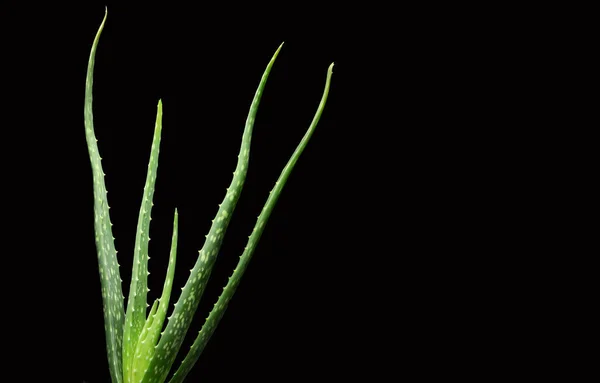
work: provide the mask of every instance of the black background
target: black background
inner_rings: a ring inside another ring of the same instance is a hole
[[[178,207],[180,238],[172,304],[187,276],[231,179],[248,109],[265,66],[280,43],[286,41],[269,78],[254,127],[248,177],[208,285],[182,350],[187,350],[235,264],[273,184],[310,123],[322,95],[327,67],[335,62],[329,100],[316,131],[284,189],[244,278],[221,323],[189,377],[190,381],[257,379],[266,381],[367,379],[386,382],[392,377],[498,376],[522,360],[501,350],[512,340],[511,328],[522,321],[525,306],[507,298],[523,272],[503,274],[509,264],[519,264],[515,243],[529,235],[528,225],[536,211],[531,204],[514,224],[516,198],[534,203],[526,185],[534,175],[524,163],[516,164],[527,139],[515,117],[525,106],[536,79],[518,47],[506,56],[505,36],[515,26],[485,27],[495,20],[494,12],[481,9],[474,20],[457,7],[403,5],[397,9],[346,5],[342,7],[296,3],[266,5],[210,4],[125,6],[108,2],[108,19],[97,50],[94,89],[94,115],[124,287],[127,296],[134,237],[159,97],[164,105],[163,132],[150,237],[150,302],[160,294],[169,250],[173,212]],[[28,381],[108,382],[100,286],[94,241],[92,177],[83,128],[83,102],[86,68],[92,41],[104,14],[104,3],[6,7],[2,15],[4,104],[5,206],[15,249],[5,263],[10,303],[19,307],[13,320],[27,329],[15,341],[14,359],[37,362],[42,368],[25,371]],[[527,78],[515,97],[515,71]],[[520,350],[526,354],[530,341],[521,339]]]

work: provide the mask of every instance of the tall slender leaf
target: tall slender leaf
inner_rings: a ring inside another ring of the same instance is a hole
[[[149,315],[146,328],[146,333],[142,332],[136,348],[135,357],[133,362],[132,381],[137,382],[141,381],[148,368],[150,361],[154,354],[156,349],[155,347],[159,338],[164,322],[169,304],[170,296],[173,284],[175,270],[178,234],[178,213],[176,208],[173,226],[173,235],[172,239],[169,263],[161,297],[158,301],[159,303],[157,309],[152,311]]]
[[[84,121],[87,146],[92,168],[94,197],[94,215],[95,237],[102,290],[105,330],[108,361],[111,378],[113,383],[123,383],[122,374],[121,354],[123,337],[124,305],[124,297],[122,291],[120,274],[112,232],[112,224],[110,220],[108,203],[103,171],[94,130],[92,101],[93,75],[96,51],[99,39],[105,24],[107,16],[107,10],[93,42],[88,63],[86,82],[84,106]]]
[[[158,101],[157,114],[145,185],[138,220],[134,252],[133,268],[125,321],[123,349],[123,367],[124,381],[128,383],[132,382],[132,367],[135,350],[141,333],[146,321],[147,301],[147,278],[149,274],[148,267],[148,251],[150,223],[157,172],[162,129],[162,100]]]
[[[212,268],[241,192],[246,177],[248,165],[252,131],[257,111],[269,73],[283,44],[277,50],[268,64],[261,79],[250,108],[246,122],[236,168],[230,185],[216,215],[194,267],[190,271],[190,275],[174,308],[173,314],[169,318],[165,331],[161,337],[154,355],[144,376],[143,383],[163,382],[167,376],[191,322],[210,275]]]
[[[325,88],[321,101],[311,124],[292,156],[282,171],[259,216],[245,248],[235,269],[214,306],[187,355],[169,383],[181,383],[195,364],[203,350],[216,328],[240,282],[273,209],[297,161],[311,137],[317,125],[327,101],[333,66],[333,62],[329,68],[327,74]]]

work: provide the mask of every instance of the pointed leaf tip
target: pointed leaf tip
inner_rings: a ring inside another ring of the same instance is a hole
[[[279,53],[279,52],[283,46],[284,44],[284,43],[283,41],[277,49],[273,57],[273,59],[275,59]]]
[[[157,107],[157,123],[160,129],[162,130],[162,124],[163,106],[162,101],[160,98]]]

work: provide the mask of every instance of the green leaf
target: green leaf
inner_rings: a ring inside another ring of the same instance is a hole
[[[103,171],[94,130],[92,101],[93,75],[96,51],[99,39],[105,24],[107,16],[107,10],[93,42],[88,63],[86,82],[84,109],[84,117],[85,133],[92,170],[93,178],[95,238],[98,257],[103,301],[105,330],[108,362],[112,383],[122,383],[121,353],[123,336],[124,304],[119,267],[117,260],[109,213],[109,209]]]
[[[139,213],[134,252],[133,268],[126,314],[124,331],[123,354],[123,372],[125,383],[131,382],[134,355],[141,333],[146,321],[147,301],[147,295],[148,289],[147,285],[148,269],[148,249],[151,214],[158,164],[159,151],[162,129],[162,101],[158,100],[157,113],[153,139],[141,206]]]
[[[216,328],[240,282],[273,209],[297,161],[311,137],[317,125],[327,101],[333,66],[333,62],[329,68],[327,74],[325,88],[319,107],[310,126],[288,162],[282,171],[262,210],[242,255],[235,269],[223,291],[219,297],[187,355],[169,383],[181,383],[197,361],[199,357]]]
[[[144,342],[156,316],[157,309],[159,304],[159,301],[160,300],[156,299],[153,304],[147,318],[144,326],[140,335],[139,341],[136,348],[136,354],[134,355],[137,355],[137,347],[139,347],[140,343]],[[135,378],[130,380],[135,381]]]
[[[269,73],[283,44],[277,50],[268,64],[264,72],[252,102],[246,122],[236,168],[233,174],[233,178],[218,211],[194,266],[190,271],[190,275],[175,306],[166,328],[157,346],[154,357],[152,358],[147,372],[144,376],[143,383],[164,382],[183,341],[211,273],[212,268],[241,192],[247,172],[252,131],[257,111]],[[203,185],[209,185],[206,181]]]
[[[142,333],[136,348],[132,372],[133,382],[137,382],[141,381],[155,352],[155,347],[159,338],[160,332],[162,330],[167,311],[174,278],[176,259],[178,235],[178,213],[176,208],[173,226],[173,235],[172,239],[169,263],[161,297],[158,301],[160,304],[156,310],[152,310],[148,317],[147,324]]]

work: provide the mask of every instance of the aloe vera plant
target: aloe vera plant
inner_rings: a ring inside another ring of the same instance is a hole
[[[211,271],[242,189],[248,168],[251,138],[256,113],[268,76],[281,47],[277,49],[265,70],[251,105],[244,129],[237,163],[231,183],[213,221],[202,248],[171,314],[167,317],[175,270],[178,233],[178,212],[175,208],[170,256],[162,294],[150,307],[147,301],[148,283],[148,258],[149,230],[161,137],[163,106],[159,99],[156,120],[145,185],[139,215],[135,241],[133,267],[126,312],[119,267],[112,231],[102,165],[94,130],[92,104],[93,74],[96,50],[107,16],[106,12],[93,42],[87,69],[84,114],[86,139],[93,175],[95,237],[102,291],[108,364],[113,383],[146,383],[165,382],[186,334],[210,276]],[[173,383],[182,382],[197,361],[223,315],[245,271],[276,202],[299,157],[313,134],[325,106],[329,90],[333,64],[327,70],[325,89],[312,123],[281,173],[262,210],[236,267],[198,334],[191,348],[169,381]]]

